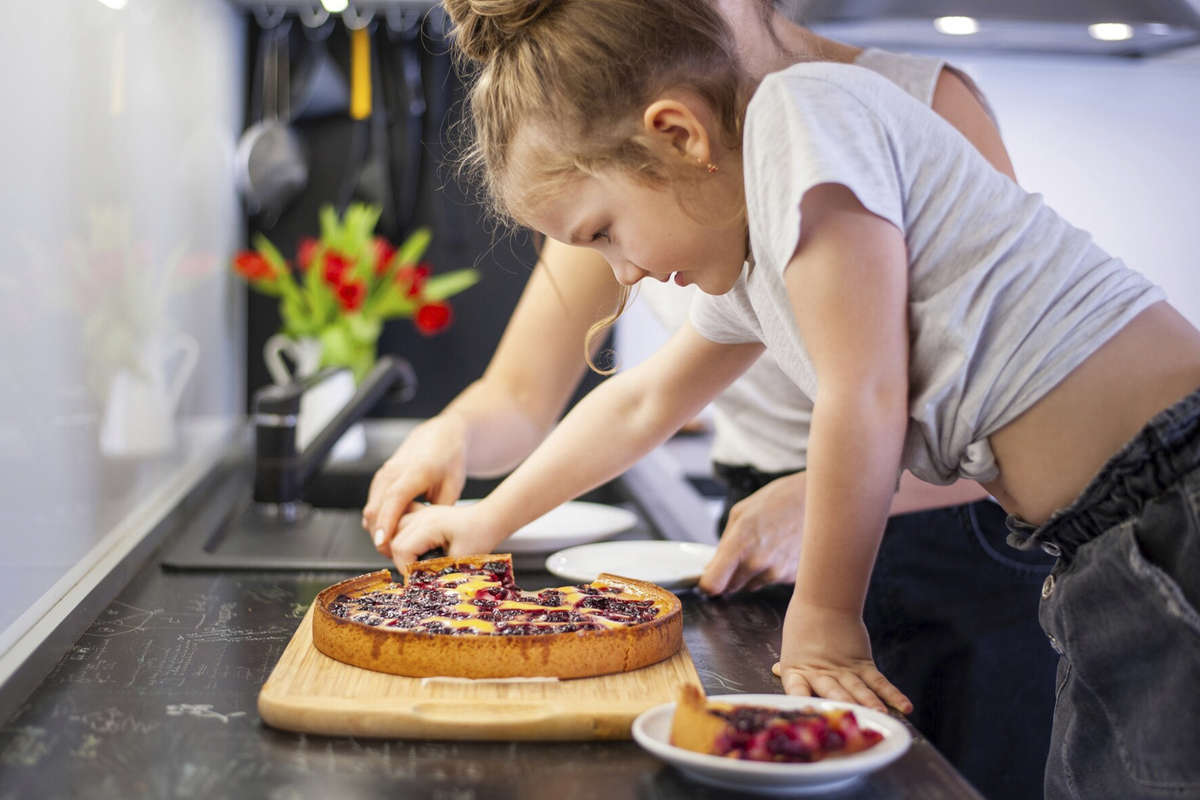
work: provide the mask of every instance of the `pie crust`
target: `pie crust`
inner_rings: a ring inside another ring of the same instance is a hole
[[[597,628],[544,633],[499,633],[495,624],[472,618],[450,620],[434,613],[422,623],[447,626],[438,632],[404,629],[394,621],[369,616],[375,624],[347,618],[347,606],[368,595],[386,600],[386,592],[399,597],[416,581],[428,583],[431,575],[445,578],[450,584],[462,578],[458,586],[438,584],[436,591],[458,593],[456,609],[468,610],[477,593],[499,583],[484,584],[471,573],[503,564],[511,581],[511,556],[505,553],[461,557],[447,557],[415,562],[401,570],[401,580],[394,583],[388,569],[369,573],[334,584],[318,593],[313,621],[313,641],[319,651],[339,661],[375,671],[415,677],[445,676],[467,678],[549,677],[575,678],[634,670],[667,659],[680,649],[682,638],[681,604],[674,594],[654,584],[605,573],[585,586],[559,588],[542,592],[558,592],[562,604],[537,607],[523,591],[518,599],[500,601],[499,608],[508,611],[523,609],[564,611],[573,600],[579,613],[595,614]],[[636,604],[647,621],[625,622],[608,619],[603,611],[578,605],[591,596]],[[525,623],[524,628],[554,630],[553,626]]]

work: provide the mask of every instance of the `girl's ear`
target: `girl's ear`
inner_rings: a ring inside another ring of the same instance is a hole
[[[676,98],[661,98],[648,105],[643,114],[644,133],[666,150],[695,163],[703,164],[711,162],[713,156],[708,130],[692,104]]]

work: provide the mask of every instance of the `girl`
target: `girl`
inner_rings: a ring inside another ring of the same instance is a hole
[[[451,554],[487,551],[515,528],[619,473],[693,415],[768,347],[785,373],[813,400],[802,552],[783,632],[781,674],[786,691],[906,708],[909,702],[874,666],[861,617],[864,590],[899,470],[942,484],[960,476],[980,480],[1014,517],[1015,537],[1060,557],[1043,593],[1042,623],[1064,656],[1046,788],[1050,796],[1142,796],[1200,790],[1195,719],[1200,718],[1197,601],[1200,471],[1200,335],[1146,282],[995,170],[949,125],[886,81],[860,67],[806,62],[752,84],[740,69],[725,25],[704,0],[447,0],[461,53],[482,65],[471,97],[477,165],[498,211],[556,240],[596,248],[626,287],[646,277],[701,287],[690,321],[653,359],[608,381],[577,406],[538,450],[486,500],[465,508],[429,507],[404,516],[389,547],[398,564],[440,545]]]

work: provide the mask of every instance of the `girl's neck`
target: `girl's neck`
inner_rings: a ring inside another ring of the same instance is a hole
[[[775,36],[782,49],[772,39],[767,31],[763,30],[761,43],[749,56],[747,66],[757,80],[768,74],[786,68],[799,61],[808,60],[853,63],[861,53],[863,49],[823,37],[804,27],[791,22],[781,14],[775,13],[773,23]]]

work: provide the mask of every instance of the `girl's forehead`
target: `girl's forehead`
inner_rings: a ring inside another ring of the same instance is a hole
[[[536,131],[518,133],[510,145],[506,165],[497,187],[503,200],[503,204],[516,219],[524,224],[524,217],[539,213],[547,202],[553,201],[555,196],[579,187],[589,176],[575,166],[575,158],[563,143]]]

